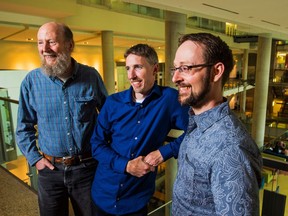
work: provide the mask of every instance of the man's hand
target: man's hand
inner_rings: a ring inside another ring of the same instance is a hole
[[[150,165],[155,167],[156,166],[157,166],[164,161],[164,160],[159,150],[155,150],[155,151],[149,153],[144,159],[145,162]]]
[[[148,173],[152,171],[153,172],[155,171],[155,167],[152,166],[144,162],[144,156],[140,156],[136,158],[132,160],[131,160],[127,163],[126,170],[126,172],[132,175],[137,177],[141,177]]]
[[[45,168],[46,167],[47,167],[51,170],[54,170],[55,167],[49,162],[51,161],[49,161],[45,158],[43,158],[39,160],[35,165],[35,166],[37,170],[41,170]]]

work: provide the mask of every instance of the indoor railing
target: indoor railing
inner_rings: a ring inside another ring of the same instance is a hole
[[[36,190],[37,190],[37,172],[35,168],[30,166],[29,165],[26,160],[17,147],[15,139],[15,130],[17,118],[18,102],[19,101],[11,99],[7,96],[0,95],[0,164],[10,172]],[[165,189],[166,180],[162,177],[166,175],[165,171],[168,166],[166,161],[159,169],[158,179],[156,181],[156,194],[152,197],[149,206],[149,216],[170,216],[172,203],[170,198],[165,197]],[[281,179],[283,175],[282,171],[276,167],[279,163],[275,164],[275,163],[270,165],[274,167],[269,167],[271,161],[265,159],[266,167],[263,171],[263,175],[265,178],[263,188],[267,188],[271,191],[283,192],[282,189],[286,187],[286,180],[281,182]],[[273,123],[267,122],[266,127],[265,136],[276,137],[287,140],[287,133],[279,128],[273,126]],[[17,164],[21,160],[22,165]],[[279,164],[283,164],[282,160]],[[173,182],[168,183],[173,185]],[[286,169],[284,173],[285,175]]]
[[[27,161],[18,148],[15,138],[15,131],[17,122],[18,101],[11,99],[5,94],[3,98],[1,94],[0,97],[0,151],[0,162],[1,166],[5,168],[10,172],[29,186],[34,190],[37,191],[37,172],[36,168],[29,165]],[[148,207],[151,216],[170,215],[170,208],[169,208],[171,201],[165,203],[164,193],[163,193],[165,185],[164,181],[165,181],[165,163],[163,163],[158,167],[158,171],[156,183],[156,189],[155,196],[152,197]],[[167,137],[168,141],[173,137]]]

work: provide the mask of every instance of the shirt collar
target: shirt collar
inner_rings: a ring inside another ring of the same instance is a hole
[[[223,98],[224,102],[217,106],[198,115],[193,114],[192,108],[190,108],[190,113],[189,111],[190,118],[189,125],[191,128],[192,129],[197,126],[201,131],[205,131],[206,130],[213,125],[213,124],[229,114],[229,104],[226,98]]]
[[[73,58],[71,56],[71,63],[73,66],[72,77],[70,77],[74,80],[77,76],[79,72],[80,73],[79,69],[79,65],[77,61]]]
[[[162,90],[161,92],[160,86],[158,86],[155,82],[154,84],[151,91],[148,96],[147,96],[143,102],[143,104],[145,104],[150,101],[151,101],[151,100],[155,94],[156,97],[158,97],[162,95]],[[131,85],[130,87],[127,91],[127,93],[124,98],[124,102],[127,103],[132,103],[130,104],[136,103],[133,100],[133,95],[132,97],[133,92],[133,88]]]

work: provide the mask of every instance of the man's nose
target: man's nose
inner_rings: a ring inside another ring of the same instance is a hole
[[[42,48],[44,52],[47,51],[51,50],[50,45],[49,43],[45,42],[44,41],[43,46]]]
[[[172,76],[172,81],[173,83],[177,83],[181,78],[179,71],[180,70],[175,70]]]
[[[131,68],[127,71],[128,79],[132,79],[135,78],[136,75],[135,70],[134,68]]]

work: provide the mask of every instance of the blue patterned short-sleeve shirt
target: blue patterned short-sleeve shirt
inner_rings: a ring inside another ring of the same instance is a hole
[[[236,115],[231,112],[227,101],[220,105],[199,115],[191,115],[189,121],[187,133],[180,147],[178,162],[178,173],[174,184],[172,208],[172,215],[177,216],[226,215],[240,216],[259,215],[259,187],[261,179],[261,172],[262,160],[260,152],[257,146]]]

